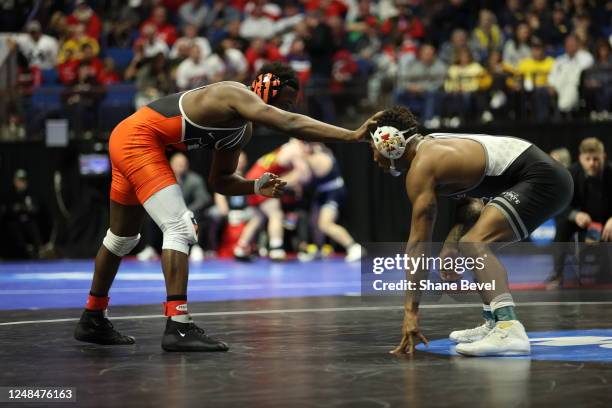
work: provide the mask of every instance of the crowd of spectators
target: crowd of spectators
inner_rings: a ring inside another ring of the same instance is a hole
[[[585,115],[594,120],[612,119],[612,57],[610,53],[612,26],[612,1],[602,0],[448,0],[299,0],[277,1],[247,0],[68,0],[40,3],[11,44],[22,54],[20,69],[25,96],[34,88],[49,81],[65,85],[63,101],[67,108],[75,110],[75,101],[85,101],[80,111],[92,111],[104,97],[106,86],[124,82],[136,84],[135,109],[159,96],[221,80],[245,81],[265,63],[282,59],[293,66],[303,83],[305,108],[311,115],[329,121],[365,106],[374,107],[394,102],[410,106],[430,127],[457,126],[465,122],[511,119],[544,120]],[[124,50],[129,57],[125,64],[111,58],[115,49]],[[57,75],[43,75],[52,70]]]

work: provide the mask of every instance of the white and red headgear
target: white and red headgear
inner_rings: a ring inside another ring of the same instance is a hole
[[[399,176],[401,173],[397,171],[394,164],[394,160],[399,159],[404,153],[409,142],[415,135],[406,138],[404,134],[416,131],[415,127],[403,131],[391,126],[381,126],[376,129],[374,133],[370,133],[376,149],[385,157],[391,160],[390,173],[394,176]]]

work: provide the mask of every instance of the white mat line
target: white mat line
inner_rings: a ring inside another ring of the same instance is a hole
[[[315,288],[358,287],[361,281],[332,281],[330,282],[311,282],[277,283],[246,284],[226,285],[218,285],[212,284],[204,286],[191,285],[188,289],[189,292],[196,291],[258,290],[263,289],[284,289],[307,288]],[[27,289],[6,289],[0,290],[0,296],[7,295],[18,295],[41,294],[47,295],[64,294],[72,294],[76,293],[81,294],[89,292],[89,286],[85,288]],[[113,293],[130,293],[153,292],[166,292],[165,286],[161,285],[159,286],[137,287],[120,287],[111,289]]]
[[[369,311],[390,310],[401,310],[404,306],[365,306],[361,307],[314,308],[296,309],[279,309],[257,310],[228,311],[224,312],[213,312],[191,313],[192,316],[221,316],[244,315],[261,315],[274,314],[297,313],[336,312]],[[612,301],[603,301],[599,302],[527,302],[517,304],[521,307],[530,306],[596,305],[612,305]],[[73,322],[79,320],[76,318],[62,318],[60,319],[36,320],[8,322],[0,323],[0,326],[5,326],[29,324],[49,323]],[[420,308],[427,309],[462,308],[481,307],[481,303],[459,303],[455,304],[429,304],[421,305]],[[119,316],[111,316],[112,320],[152,319],[164,317],[160,314],[153,315]]]

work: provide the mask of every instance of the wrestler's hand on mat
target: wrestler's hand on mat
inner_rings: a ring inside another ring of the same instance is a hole
[[[277,198],[281,196],[286,182],[280,179],[279,176],[271,173],[266,173],[264,176],[267,178],[260,181],[264,181],[259,188],[259,194],[263,195],[267,197]]]
[[[438,257],[443,261],[447,258],[457,258],[459,255],[457,244],[453,242],[454,243],[445,243]],[[444,281],[455,281],[460,279],[462,275],[458,274],[452,270],[440,269],[440,278]]]
[[[405,311],[404,319],[402,329],[402,339],[400,345],[390,352],[393,354],[412,354],[414,351],[416,346],[421,342],[428,346],[428,341],[421,332],[418,326],[418,314],[414,312]]]
[[[372,133],[376,130],[377,126],[377,122],[379,118],[380,118],[384,111],[379,111],[364,122],[358,129],[354,131],[350,141],[363,142],[370,142],[370,133]]]

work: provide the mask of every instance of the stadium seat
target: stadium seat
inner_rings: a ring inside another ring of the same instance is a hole
[[[59,76],[56,68],[53,68],[49,69],[41,70],[43,84],[48,84],[50,85],[59,83],[58,82]]]
[[[130,83],[123,83],[121,84],[111,85],[107,86],[107,94],[100,107],[100,118],[102,118],[100,125],[103,130],[110,130],[117,124],[131,114],[134,110],[134,100],[136,93],[136,87]]]
[[[110,47],[112,48],[107,48],[106,52],[106,56],[111,58],[115,63],[115,65],[118,70],[122,70],[126,68],[129,64],[133,57],[133,53],[131,48],[126,48]]]

